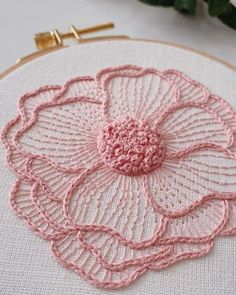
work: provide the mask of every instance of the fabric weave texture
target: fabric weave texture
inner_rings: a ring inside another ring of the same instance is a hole
[[[181,260],[200,257],[209,253],[217,236],[236,234],[236,156],[235,151],[236,113],[225,100],[209,92],[204,85],[192,80],[177,70],[160,71],[128,65],[103,69],[94,77],[86,76],[74,78],[62,86],[45,86],[20,98],[19,103],[19,114],[7,124],[2,133],[2,140],[5,146],[7,163],[17,177],[10,199],[11,205],[18,216],[40,237],[51,242],[52,253],[59,263],[76,272],[96,286],[103,288],[116,288],[125,287],[149,270],[159,271]]]

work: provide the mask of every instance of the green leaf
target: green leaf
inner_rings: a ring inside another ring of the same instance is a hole
[[[224,12],[224,13],[219,16],[219,19],[224,23],[230,27],[234,29],[236,29],[236,7],[232,6],[234,5],[228,4],[227,8]]]
[[[176,0],[174,5],[176,10],[180,11],[182,13],[191,15],[195,15],[197,4],[197,0]]]
[[[226,10],[229,3],[229,0],[209,0],[208,3],[208,11],[210,15],[214,17],[214,16],[218,16],[220,15]]]
[[[140,0],[138,1],[142,2],[155,6],[173,6],[175,1],[176,0]]]

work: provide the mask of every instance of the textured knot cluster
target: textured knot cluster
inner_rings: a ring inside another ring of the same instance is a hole
[[[147,123],[138,121],[131,118],[127,118],[122,121],[114,121],[112,122],[104,128],[98,138],[98,147],[102,160],[111,168],[122,174],[131,176],[136,175],[145,174],[159,167],[160,166],[165,154],[165,145],[163,139],[157,130],[153,130]]]

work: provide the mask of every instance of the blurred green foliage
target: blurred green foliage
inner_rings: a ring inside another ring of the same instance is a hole
[[[224,23],[230,27],[234,29],[236,29],[236,7],[235,7],[231,4],[229,0],[205,0],[205,1],[208,6],[208,11],[209,15],[213,17],[217,17]],[[140,0],[138,1],[144,2],[151,5],[158,6],[163,6],[168,7],[172,6],[178,11],[185,14],[191,15],[195,15],[196,13],[197,4],[197,0]]]

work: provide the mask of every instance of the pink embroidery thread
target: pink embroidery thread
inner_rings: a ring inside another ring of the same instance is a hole
[[[208,92],[206,87],[176,70],[159,71],[130,65],[101,70],[95,78],[87,76],[72,79],[63,86],[45,86],[20,98],[19,105],[19,115],[8,123],[2,133],[2,140],[6,150],[6,159],[9,166],[18,178],[12,190],[10,202],[17,215],[40,237],[51,242],[52,253],[59,263],[77,273],[97,287],[106,288],[118,288],[127,286],[148,270],[159,271],[181,260],[200,257],[209,253],[217,236],[236,234],[236,163],[235,148],[236,112],[221,98]]]
[[[165,154],[165,149],[164,142],[157,130],[152,130],[148,124],[144,122],[138,122],[131,118],[128,117],[124,120],[119,122],[117,121],[111,123],[102,130],[97,142],[98,150],[104,163],[105,163],[113,170],[123,174],[132,176],[147,173],[159,167]]]

